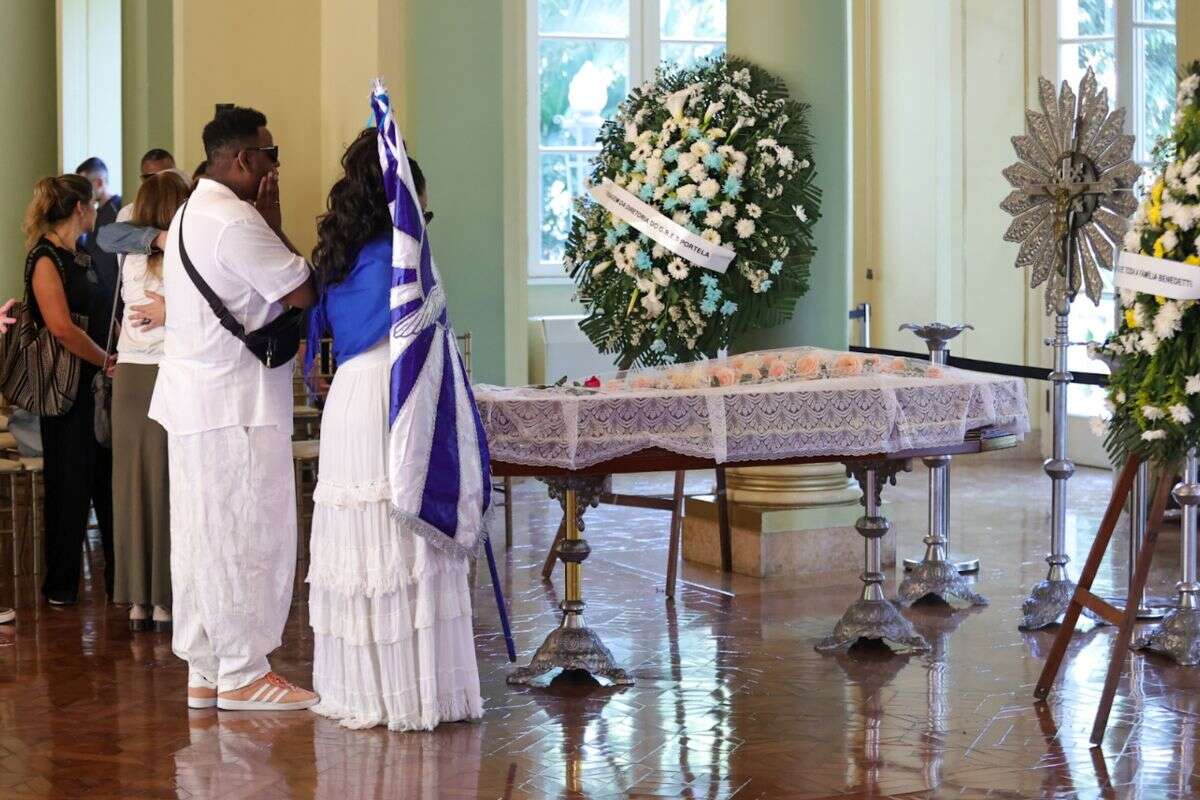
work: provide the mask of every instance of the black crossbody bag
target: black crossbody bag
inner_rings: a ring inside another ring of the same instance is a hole
[[[189,257],[184,242],[183,225],[187,202],[180,213],[179,240],[179,252],[185,271],[197,289],[204,298],[224,328],[243,343],[257,359],[270,369],[290,363],[298,351],[301,339],[304,312],[300,309],[291,308],[256,331],[246,332],[244,327],[233,315],[207,283],[198,273]]]

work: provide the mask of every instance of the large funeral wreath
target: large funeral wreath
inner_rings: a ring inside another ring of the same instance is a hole
[[[1114,368],[1108,391],[1109,421],[1097,420],[1097,433],[1106,434],[1106,444],[1112,458],[1118,462],[1131,454],[1172,463],[1189,448],[1200,446],[1200,302],[1120,289],[1122,310],[1116,330],[1098,352]],[[1154,149],[1160,172],[1133,218],[1123,246],[1127,252],[1200,270],[1200,61],[1193,62],[1180,79],[1173,129]]]
[[[589,182],[594,188],[608,181],[649,206],[660,221],[669,220],[706,244],[736,253],[724,273],[697,265],[684,247],[664,245],[662,236],[650,236],[590,196],[578,201],[566,248],[565,263],[588,314],[580,328],[602,352],[614,354],[619,367],[668,364],[714,355],[741,333],[778,324],[791,316],[797,300],[808,288],[809,264],[815,252],[811,230],[819,215],[820,192],[815,185],[806,105],[790,99],[784,83],[764,70],[737,58],[719,57],[691,67],[660,70],[655,79],[633,90],[598,136],[600,148]]]

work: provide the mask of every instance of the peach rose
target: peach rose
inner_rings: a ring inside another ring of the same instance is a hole
[[[737,372],[741,372],[743,369],[745,364],[745,360],[743,356],[735,356],[728,361],[728,366]]]
[[[941,378],[944,376],[944,372],[940,366],[931,366],[926,368],[925,372],[925,376],[931,378]]]
[[[634,389],[644,389],[655,388],[656,382],[653,377],[647,376],[636,376],[633,380],[631,384]]]
[[[788,374],[788,367],[784,362],[777,360],[772,360],[767,368],[769,377],[773,379],[778,380],[785,378]]]
[[[890,363],[887,368],[888,371],[894,373],[904,373],[907,369],[907,363],[905,359],[900,357],[895,357]]]
[[[622,391],[625,387],[625,382],[620,379],[609,379],[604,385],[604,390],[609,391]]]
[[[733,369],[727,368],[718,368],[712,371],[713,377],[719,386],[726,387],[735,385],[738,380],[738,375]]]
[[[833,365],[833,374],[843,377],[860,375],[863,369],[863,360],[857,357],[849,354],[843,354],[838,356]]]
[[[797,376],[804,378],[814,378],[819,374],[821,363],[820,357],[812,353],[808,353],[797,358],[795,365],[795,372]]]
[[[865,366],[866,366],[873,370],[878,370],[882,367],[883,361],[882,356],[871,354],[864,357],[863,361]]]

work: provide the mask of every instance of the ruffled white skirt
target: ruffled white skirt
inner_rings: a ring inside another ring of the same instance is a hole
[[[436,549],[398,523],[389,512],[386,448],[390,360],[386,343],[339,365],[323,413],[318,483],[315,490],[309,573],[311,623],[315,637],[313,686],[322,699],[313,710],[352,729],[384,725],[393,730],[429,730],[444,722],[479,718],[483,712],[473,640],[472,613],[467,561]]]

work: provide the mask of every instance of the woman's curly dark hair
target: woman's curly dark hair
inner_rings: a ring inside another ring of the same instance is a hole
[[[367,128],[348,147],[341,160],[345,175],[332,185],[327,201],[327,211],[317,219],[318,239],[311,258],[322,286],[327,286],[338,283],[347,277],[362,246],[375,237],[390,231],[391,221],[380,167],[375,129]],[[419,195],[425,193],[425,181],[418,165],[410,157],[409,163]]]

